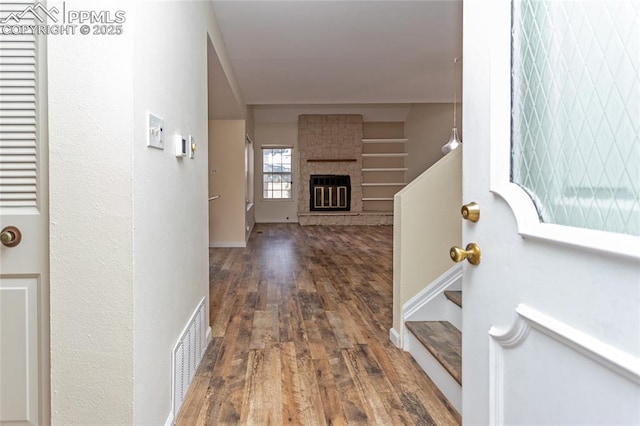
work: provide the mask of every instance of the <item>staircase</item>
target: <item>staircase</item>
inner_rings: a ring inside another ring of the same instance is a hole
[[[448,255],[452,244],[462,241],[462,231],[459,214],[462,197],[462,149],[457,149],[442,158],[394,196],[394,265],[393,269],[394,301],[394,313],[393,326],[390,330],[390,340],[397,346],[408,351],[458,412],[462,413],[461,329],[462,325],[462,267],[460,263],[452,264]]]
[[[444,290],[439,298],[434,298],[428,305],[435,310],[448,312],[449,320],[406,321],[405,326],[408,332],[405,337],[405,347],[449,401],[462,414],[462,337],[460,328],[462,316],[462,292],[457,290]],[[443,309],[434,307],[433,304],[450,304]]]

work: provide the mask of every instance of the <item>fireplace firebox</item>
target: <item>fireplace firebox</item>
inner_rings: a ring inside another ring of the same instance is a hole
[[[350,177],[347,175],[311,175],[310,180],[310,211],[350,211],[351,199],[351,192]]]

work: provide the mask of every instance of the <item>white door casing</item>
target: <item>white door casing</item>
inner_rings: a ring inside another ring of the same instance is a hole
[[[463,242],[476,242],[482,248],[482,260],[479,266],[464,265],[463,282],[464,305],[463,320],[463,423],[468,424],[640,424],[640,237],[541,223],[531,198],[517,185],[510,182],[511,58],[511,3],[506,0],[487,1],[466,0],[464,4],[464,108],[463,203],[474,201],[480,205],[481,215],[478,223],[463,222]]]
[[[0,426],[49,424],[49,306],[48,245],[48,158],[46,114],[46,49],[44,37],[28,35],[0,35],[0,229],[12,225],[22,232],[22,241],[15,247],[0,246]],[[34,2],[16,1],[4,8],[0,14],[3,18],[12,11],[20,12]],[[34,24],[28,16],[19,21],[21,25]]]

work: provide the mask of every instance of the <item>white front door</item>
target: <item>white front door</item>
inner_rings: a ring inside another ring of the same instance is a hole
[[[479,222],[462,221],[464,243],[478,243],[482,253],[479,266],[465,262],[463,280],[463,420],[465,424],[567,424],[640,425],[640,94],[640,6],[637,1],[588,1],[498,0],[494,1],[464,0],[464,203],[475,201],[481,209]]]
[[[45,59],[43,42],[30,35],[4,35],[0,35],[0,229],[5,232],[5,240],[0,246],[0,426],[48,424],[49,384],[49,307],[48,246],[48,201],[46,124],[43,67],[39,58]],[[4,6],[0,12],[0,19],[5,19],[10,12],[23,12],[30,4],[21,0]],[[35,24],[32,14],[22,18],[20,25]],[[14,229],[20,230],[21,238],[18,244],[12,243],[18,233]]]

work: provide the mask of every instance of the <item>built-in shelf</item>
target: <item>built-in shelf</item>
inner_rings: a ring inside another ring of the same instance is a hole
[[[407,168],[364,168],[363,167],[362,172],[395,172],[406,171],[409,169]]]
[[[405,143],[409,140],[403,137],[402,128],[396,128],[392,134],[387,126],[385,133],[377,133],[386,138],[371,138],[376,132],[374,126],[369,133],[367,138],[363,138],[362,169],[364,180],[375,181],[362,183],[364,209],[379,210],[377,209],[393,210],[394,194],[405,186],[404,177],[396,173],[409,171],[405,163],[407,155]],[[374,178],[366,172],[376,173]]]
[[[307,162],[355,162],[358,160],[354,159],[308,159]]]
[[[362,143],[365,144],[377,144],[396,143],[403,143],[408,142],[408,139],[403,138],[400,138],[396,139],[362,139]]]
[[[401,157],[405,157],[409,154],[407,153],[363,153],[362,155],[363,157],[380,158],[386,158]]]

